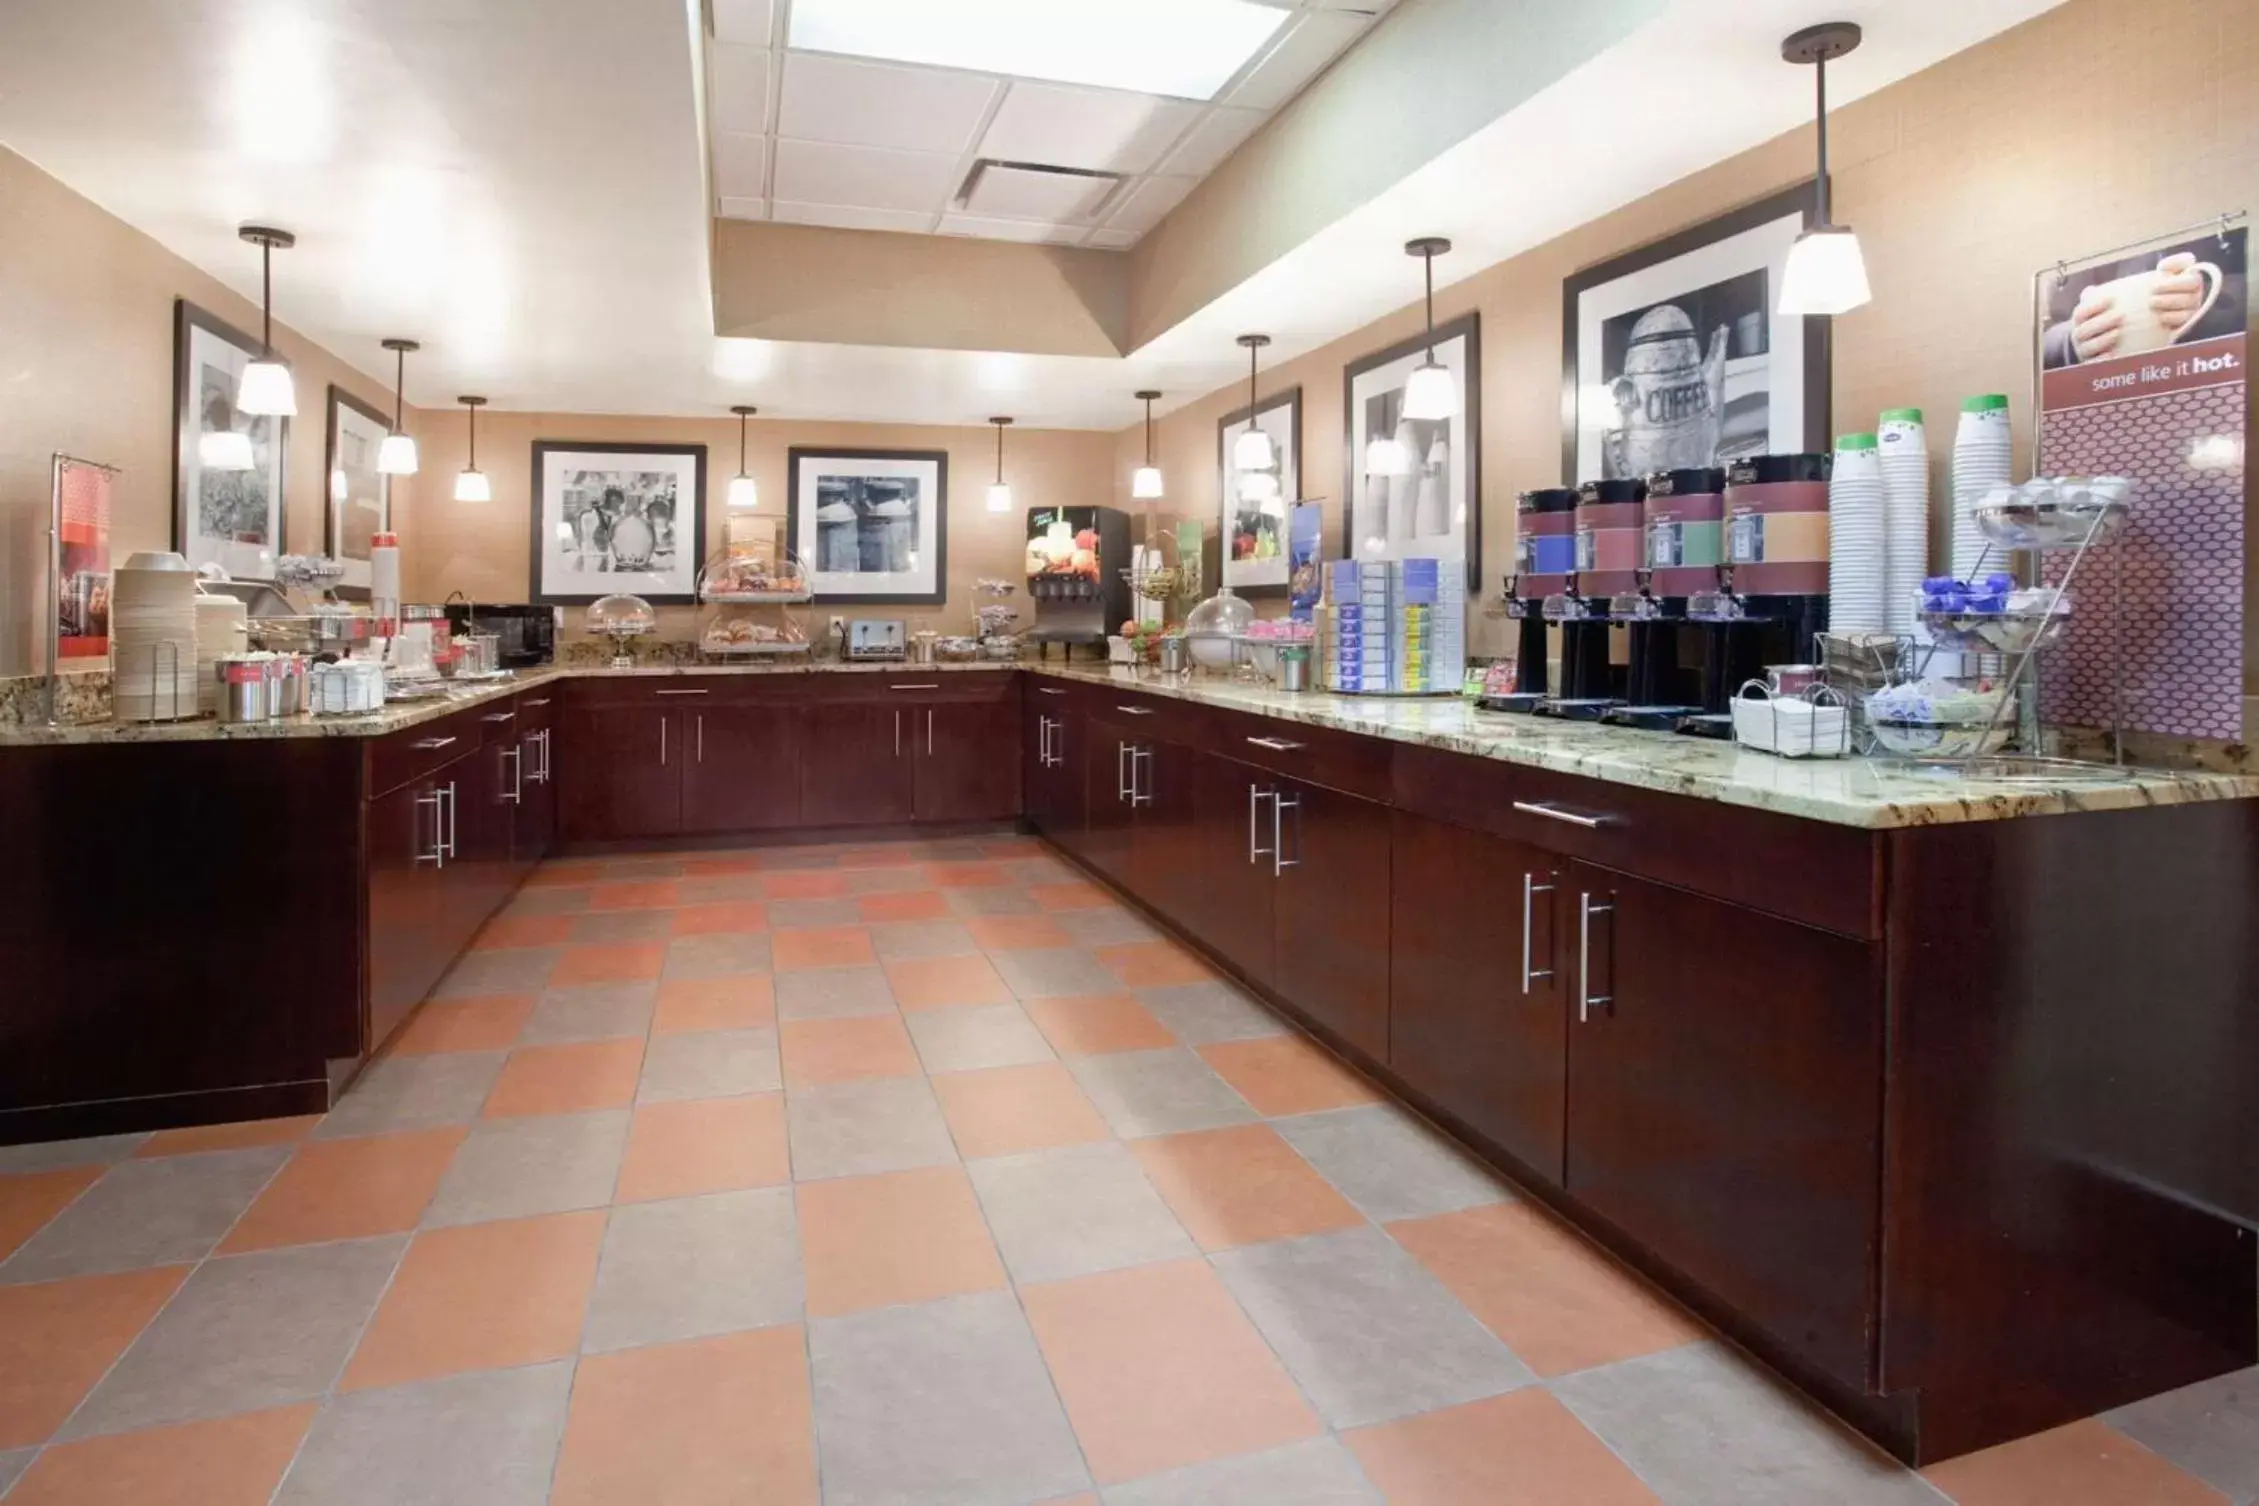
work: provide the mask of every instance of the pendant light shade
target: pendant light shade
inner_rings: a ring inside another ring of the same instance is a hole
[[[1132,482],[1132,495],[1134,499],[1153,500],[1165,497],[1165,488],[1162,474],[1154,460],[1152,403],[1163,394],[1154,389],[1137,392],[1136,397],[1145,404],[1145,446],[1144,463],[1134,471]]]
[[[987,491],[986,505],[989,514],[1007,514],[1013,509],[1013,494],[1003,475],[1003,448],[1004,430],[1015,421],[1010,417],[992,417],[989,421],[996,429],[996,478]]]
[[[1426,326],[1428,345],[1426,360],[1409,375],[1401,408],[1404,417],[1423,421],[1443,421],[1457,416],[1461,409],[1458,382],[1451,371],[1436,360],[1434,349],[1434,257],[1450,252],[1453,243],[1441,237],[1422,237],[1406,243],[1406,254],[1421,258],[1424,264]]]
[[[1372,440],[1367,447],[1365,468],[1367,476],[1386,477],[1400,477],[1412,474],[1414,468],[1409,448],[1392,435],[1382,435]]]
[[[1270,437],[1257,426],[1258,389],[1257,380],[1259,352],[1271,343],[1271,337],[1259,333],[1239,336],[1237,343],[1249,350],[1250,378],[1247,431],[1238,438],[1234,447],[1234,468],[1242,472],[1268,471],[1276,464],[1275,448]]]
[[[295,388],[288,367],[275,357],[271,340],[272,316],[271,261],[273,249],[289,249],[296,241],[290,232],[265,226],[245,225],[239,228],[239,237],[262,248],[262,351],[260,357],[246,366],[240,378],[236,406],[240,412],[255,416],[296,416]]]
[[[255,464],[253,448],[248,434],[231,429],[208,432],[200,436],[198,450],[200,468],[209,471],[251,471]]]
[[[378,473],[386,475],[413,475],[419,468],[418,449],[413,438],[404,431],[403,419],[404,401],[404,366],[406,354],[421,349],[418,341],[400,338],[388,338],[381,343],[396,354],[395,412],[391,431],[380,444],[377,462]]]
[[[1835,22],[1809,27],[1788,37],[1781,46],[1785,61],[1815,69],[1818,169],[1815,184],[1816,210],[1814,223],[1794,244],[1783,272],[1777,310],[1782,316],[1834,316],[1868,304],[1872,295],[1859,242],[1850,227],[1834,225],[1830,219],[1830,188],[1827,146],[1826,66],[1830,60],[1844,56],[1861,44],[1862,31],[1855,23]]]
[[[489,401],[484,396],[460,396],[457,401],[466,408],[468,423],[468,464],[455,480],[454,499],[463,503],[486,503],[492,500],[491,484],[486,474],[476,466],[476,412]]]
[[[747,465],[747,421],[758,411],[756,407],[740,405],[730,409],[740,420],[740,464],[738,472],[729,482],[726,498],[726,508],[736,511],[749,511],[757,508],[759,500],[757,483],[749,473]]]

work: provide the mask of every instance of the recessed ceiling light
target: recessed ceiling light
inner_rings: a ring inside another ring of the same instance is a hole
[[[791,47],[1205,100],[1212,98],[1287,20],[1288,11],[1245,0],[951,0],[794,0],[789,39]]]

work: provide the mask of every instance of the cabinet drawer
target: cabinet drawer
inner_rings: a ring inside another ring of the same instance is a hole
[[[512,710],[509,701],[501,700],[462,710],[404,731],[371,740],[367,750],[367,796],[373,800],[480,747],[487,726],[482,717]]]
[[[1381,739],[1269,717],[1233,712],[1213,712],[1210,729],[1216,751],[1288,777],[1382,801],[1391,797],[1393,744]]]
[[[1196,747],[1209,745],[1217,713],[1193,703],[1112,687],[1092,686],[1084,690],[1084,704],[1091,717],[1144,738],[1161,739]]]
[[[791,674],[687,675],[622,674],[613,676],[599,674],[574,679],[562,688],[569,706],[646,706],[675,707],[720,701],[739,702],[789,697],[795,684],[811,677]]]
[[[877,673],[862,671],[807,676],[806,693],[822,701],[908,703],[997,704],[1016,696],[1018,675],[1007,668],[991,671],[951,670],[937,673],[932,669],[911,668]]]
[[[1875,832],[1408,745],[1393,749],[1393,804],[1418,815],[1517,841],[1845,935],[1871,940],[1881,936],[1881,843]]]

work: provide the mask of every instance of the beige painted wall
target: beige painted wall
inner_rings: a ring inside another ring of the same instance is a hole
[[[1836,321],[1833,418],[1838,432],[1873,428],[1882,408],[1914,404],[1929,413],[1935,453],[1946,447],[1960,400],[1978,392],[2007,391],[2017,419],[2020,467],[2029,426],[2031,277],[2041,266],[2259,203],[2259,0],[2077,0],[1850,106],[1832,118],[1837,217],[1860,231],[1876,296],[1872,305]],[[1560,481],[1562,280],[1576,271],[1773,192],[1811,173],[1813,146],[1808,128],[1739,155],[1545,245],[1438,292],[1438,319],[1478,310],[1482,322],[1483,593],[1494,600],[1511,556],[1515,494]],[[1302,385],[1305,495],[1341,498],[1344,366],[1418,330],[1420,313],[1412,306],[1264,375],[1263,392]],[[1245,385],[1232,385],[1172,413],[1163,421],[1161,447],[1174,505],[1216,517],[1215,419],[1245,401]],[[1503,626],[1477,618],[1473,645],[1489,653],[1503,649]],[[2259,671],[2259,620],[2246,662]],[[1125,430],[1122,455],[1143,443]],[[1932,495],[1944,496],[1942,463]]]
[[[172,544],[174,300],[182,295],[243,330],[258,331],[258,308],[28,162],[0,147],[0,675],[28,674],[43,662],[47,639],[45,599],[52,453],[58,450],[124,469],[116,484],[112,558]],[[286,547],[318,552],[323,546],[324,413],[332,382],[389,411],[390,391],[278,322],[275,342],[294,368],[301,415],[291,426],[286,479]],[[289,310],[287,265],[278,270],[278,304]]]
[[[404,587],[411,599],[437,601],[458,588],[479,601],[524,601],[530,595],[531,445],[535,440],[688,443],[708,445],[707,550],[722,543],[727,482],[738,470],[738,426],[735,418],[660,419],[484,411],[478,425],[479,459],[495,490],[492,503],[471,505],[452,500],[453,478],[466,462],[466,424],[459,410],[418,410],[408,422],[422,449],[422,472],[396,494],[395,521],[402,535]],[[790,447],[814,445],[947,450],[949,457],[947,600],[941,607],[842,608],[839,615],[907,618],[945,633],[972,631],[975,581],[983,576],[1022,579],[1026,507],[1106,502],[1117,437],[1107,432],[1013,429],[1007,434],[1004,472],[1014,489],[1014,511],[998,517],[985,512],[985,493],[996,472],[992,429],[753,420],[749,427],[748,468],[759,484],[762,513],[782,517],[786,505]],[[692,633],[693,608],[668,608],[661,612],[664,633],[684,639]],[[809,609],[811,619],[832,615],[820,606]],[[567,627],[577,630],[577,615],[568,608]]]

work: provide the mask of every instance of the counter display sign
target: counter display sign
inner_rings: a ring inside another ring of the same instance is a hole
[[[56,657],[66,660],[103,657],[108,653],[110,624],[110,536],[113,472],[107,467],[60,455],[55,464],[55,511],[57,592]]]
[[[2042,710],[2050,723],[2109,728],[2118,720],[2121,682],[2125,728],[2167,737],[2235,741],[2243,738],[2243,687],[2248,230],[2231,221],[2047,269],[2037,277],[2038,474],[2130,477],[2130,523],[2118,544],[2123,590],[2112,613],[2107,558],[2089,563],[2071,588],[2077,600],[2067,643],[2047,661]],[[2045,561],[2048,580],[2059,581],[2069,561],[2058,554]]]

